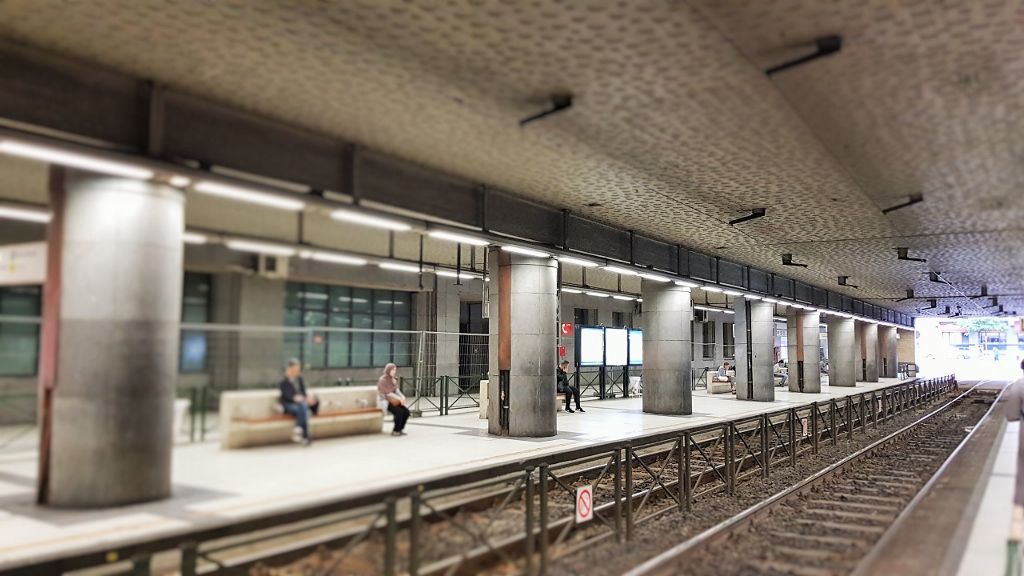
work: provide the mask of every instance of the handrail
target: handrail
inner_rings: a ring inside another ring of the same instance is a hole
[[[194,529],[183,528],[155,538],[144,536],[128,539],[114,547],[99,545],[68,555],[58,553],[36,558],[31,564],[17,563],[4,568],[12,575],[62,572],[108,564],[112,559],[128,559],[140,554],[147,555],[208,541],[247,534],[273,527],[386,502],[391,502],[427,491],[456,487],[525,471],[548,467],[617,450],[624,450],[639,444],[646,445],[676,439],[683,431],[691,437],[721,429],[723,425],[755,419],[779,417],[800,409],[820,405],[817,401],[797,406],[791,406],[760,415],[721,420],[692,428],[682,424],[670,430],[646,434],[642,433],[620,439],[562,452],[531,457],[522,460],[494,465],[482,465],[462,472],[457,475],[412,482],[381,490],[367,491],[337,499],[293,505],[282,510],[241,518],[224,519],[215,525]],[[954,376],[926,380],[912,379],[874,389],[874,392],[955,382]]]

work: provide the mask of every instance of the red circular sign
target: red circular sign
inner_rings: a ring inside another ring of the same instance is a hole
[[[573,323],[561,323],[561,334],[567,336],[572,335],[573,331]]]
[[[577,502],[577,508],[579,516],[584,518],[589,517],[592,507],[592,496],[590,491],[584,491],[579,494]]]

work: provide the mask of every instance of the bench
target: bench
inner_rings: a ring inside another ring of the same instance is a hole
[[[275,389],[225,391],[220,397],[221,446],[225,449],[231,449],[290,442],[295,426],[293,417],[282,413],[279,402],[279,392]],[[368,433],[380,433],[383,427],[383,412],[378,406],[377,388],[373,386],[316,388],[309,391],[319,399],[319,414],[310,418],[309,426],[311,438],[316,439]]]

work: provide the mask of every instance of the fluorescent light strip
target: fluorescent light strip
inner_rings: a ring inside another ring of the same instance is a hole
[[[151,179],[155,174],[152,170],[127,163],[109,160],[100,157],[82,153],[66,151],[59,148],[34,144],[13,140],[0,140],[0,152],[16,156],[89,171],[110,175],[143,180]]]
[[[591,261],[573,257],[563,256],[559,256],[558,259],[560,263],[567,264],[572,264],[584,267],[595,267],[599,265],[598,263]]]
[[[184,176],[178,175],[170,177],[169,182],[170,185],[179,188],[184,188],[190,185],[192,181],[190,178]]]
[[[315,261],[336,264],[360,266],[365,265],[369,262],[366,259],[358,257],[330,252],[320,251],[313,251],[307,254],[299,254],[305,258],[307,257]]]
[[[729,296],[740,296],[744,295],[741,292],[733,290],[723,290],[723,293]]]
[[[239,251],[286,257],[290,257],[296,255],[296,250],[291,247],[274,244],[244,240],[229,240],[224,243],[230,249]]]
[[[612,265],[607,266],[603,266],[602,269],[609,272],[616,273],[621,275],[632,276],[638,276],[639,274],[635,271],[625,268]]]
[[[195,185],[194,190],[201,193],[254,204],[291,211],[300,211],[306,206],[303,201],[235,186],[209,181],[202,181]]]
[[[396,220],[390,219],[368,214],[354,210],[344,208],[331,211],[331,218],[335,220],[376,228],[402,232],[411,230],[412,228],[409,224]]]
[[[781,302],[780,301],[776,299],[772,298],[764,297],[763,301],[773,304],[777,304]]]
[[[435,230],[428,233],[428,235],[432,238],[471,245],[480,247],[490,245],[489,241],[471,236],[440,230]]]
[[[694,310],[695,309],[714,312],[719,312],[734,313],[734,311],[729,310],[725,308],[713,307],[706,306],[700,305],[693,305]]]
[[[675,280],[674,283],[679,286],[687,287],[692,288],[698,288],[700,285],[696,283],[683,280]]]
[[[722,311],[728,315],[734,315],[736,311],[727,309]]]
[[[586,295],[601,298],[608,298],[610,295],[606,293],[598,292],[589,291],[585,292]]]
[[[701,290],[708,292],[720,293],[724,291],[723,290],[719,288],[711,286],[701,286]]]
[[[420,266],[397,262],[381,262],[377,265],[382,269],[396,271],[415,273],[420,273]]]
[[[182,239],[185,244],[201,245],[208,243],[208,237],[203,234],[191,232],[184,232]]]
[[[665,276],[660,275],[651,273],[640,273],[639,275],[641,278],[657,282],[666,283],[671,281],[671,279]]]
[[[635,298],[631,296],[619,295],[614,295],[611,297],[617,300],[629,301],[633,301],[636,299]]]
[[[435,274],[439,276],[463,279],[480,279],[481,275],[465,272],[458,272],[447,270],[436,270]]]
[[[508,245],[510,246],[502,246],[502,251],[527,256],[542,258],[550,258],[552,254],[538,250],[517,246]]]
[[[750,300],[762,300],[763,298],[764,297],[756,295],[750,294],[743,294],[743,298]]]
[[[562,287],[561,290],[562,293],[575,294],[582,294],[583,290],[567,287]]]
[[[47,223],[51,220],[52,216],[49,211],[42,209],[38,209],[7,206],[0,206],[0,219],[10,219],[41,223]]]

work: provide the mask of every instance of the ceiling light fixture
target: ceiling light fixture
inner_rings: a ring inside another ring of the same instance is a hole
[[[183,233],[182,239],[185,244],[200,245],[208,243],[208,237],[204,234],[187,231]]]
[[[583,267],[595,267],[599,265],[598,263],[588,260],[573,257],[565,256],[558,256],[558,261],[564,264],[572,264],[577,265]]]
[[[169,177],[169,184],[174,187],[180,188],[184,188],[190,185],[192,181],[190,178],[184,176],[178,175]]]
[[[852,288],[857,289],[860,287],[849,283],[849,276],[838,276],[838,285]]]
[[[335,220],[366,226],[400,232],[408,231],[412,229],[411,225],[401,221],[377,216],[345,208],[331,211],[331,218]]]
[[[674,283],[679,286],[691,288],[699,288],[700,284],[684,280],[675,280]]]
[[[381,262],[377,265],[382,269],[393,271],[407,272],[412,273],[420,273],[421,271],[420,266],[399,262]]]
[[[760,300],[765,299],[761,296],[750,294],[743,294],[743,298],[750,300]]]
[[[927,262],[927,260],[922,258],[909,257],[909,247],[896,247],[897,255],[898,260],[918,262]]]
[[[306,204],[300,200],[226,184],[209,181],[201,181],[194,186],[196,192],[238,201],[291,211],[302,211]]]
[[[729,221],[728,224],[730,225],[734,225],[751,220],[759,218],[764,217],[766,213],[766,208],[753,208],[748,215],[735,219]]]
[[[590,291],[585,292],[586,295],[601,298],[608,298],[610,295],[606,293]]]
[[[93,155],[69,151],[54,147],[34,144],[15,140],[0,140],[0,152],[11,155],[94,172],[115,176],[144,180],[150,179],[155,175],[152,170],[128,163],[109,160]]]
[[[614,295],[611,297],[617,300],[630,301],[634,301],[636,297],[621,295]]]
[[[912,299],[916,298],[915,297],[915,293],[913,289],[907,289],[906,292],[906,297],[898,299],[894,302],[900,302]]]
[[[723,294],[730,296],[742,296],[743,294],[744,293],[738,291],[732,290],[723,290]]]
[[[446,270],[436,270],[435,274],[439,276],[462,279],[479,279],[480,277],[478,274],[463,272],[458,273],[454,271]]]
[[[47,223],[51,220],[52,216],[48,210],[40,208],[25,207],[6,205],[0,205],[0,219],[9,219],[40,223]]]
[[[244,240],[229,240],[224,243],[228,248],[237,251],[257,253],[261,254],[285,257],[290,257],[296,255],[296,250],[292,247],[274,244]]]
[[[510,245],[508,246],[502,246],[502,250],[506,252],[527,256],[541,258],[550,258],[552,254],[538,250],[517,246]]]
[[[719,293],[723,292],[723,290],[719,288],[713,286],[709,286],[705,285],[706,286],[701,286],[701,290],[705,291],[706,292]]]
[[[885,214],[919,203],[923,201],[923,194],[910,194],[906,202],[893,206],[888,208],[882,209],[882,213]]]
[[[336,264],[360,266],[365,265],[369,262],[366,259],[348,255],[322,251],[311,251],[308,255],[300,254],[300,256],[307,257],[315,261]]]
[[[443,230],[432,230],[428,235],[432,238],[481,247],[489,245],[491,242],[476,237],[455,233]]]
[[[639,276],[644,279],[650,280],[655,282],[664,283],[670,282],[671,278],[664,276],[656,274],[650,273],[640,273]]]
[[[617,266],[612,265],[602,266],[603,270],[614,273],[627,276],[639,276],[638,272],[625,268]]]
[[[582,290],[574,288],[568,287],[562,287],[561,292],[569,294],[582,294],[583,292]]]
[[[797,263],[793,261],[793,254],[789,253],[781,255],[783,265],[790,266],[806,268],[809,265],[801,263]]]

